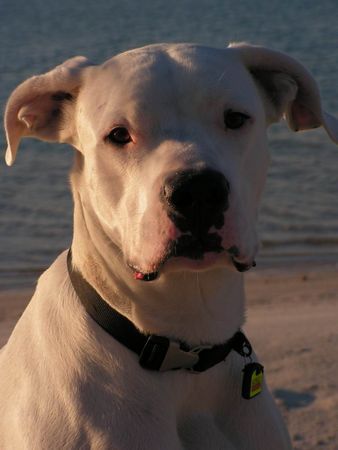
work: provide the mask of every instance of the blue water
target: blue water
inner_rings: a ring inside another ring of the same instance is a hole
[[[338,9],[336,0],[322,2],[312,1],[268,0],[256,1],[182,0],[174,2],[155,1],[59,0],[0,0],[0,100],[2,112],[8,96],[18,83],[34,74],[43,72],[74,55],[83,54],[95,62],[101,62],[118,52],[149,43],[191,41],[213,46],[224,46],[231,41],[248,41],[282,50],[299,59],[312,71],[319,83],[325,108],[338,116]],[[331,143],[321,129],[299,134],[291,133],[284,124],[277,124],[269,132],[272,161],[260,217],[260,233],[263,245],[259,261],[263,265],[296,261],[338,262],[338,148]],[[72,229],[72,207],[67,175],[72,159],[72,151],[69,147],[26,140],[21,147],[16,164],[10,169],[0,162],[0,287],[10,287],[31,282],[39,271],[50,264],[57,254],[70,244]],[[0,144],[5,147],[4,132],[0,136]]]

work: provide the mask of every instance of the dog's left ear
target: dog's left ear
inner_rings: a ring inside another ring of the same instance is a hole
[[[242,43],[229,45],[229,50],[236,52],[253,76],[263,88],[267,95],[270,108],[268,108],[268,118],[271,123],[277,121],[284,115],[290,128],[295,131],[311,129],[323,126],[332,140],[338,144],[338,120],[331,115],[323,111],[318,86],[312,75],[308,72],[306,68],[296,60],[283,53],[262,47]]]

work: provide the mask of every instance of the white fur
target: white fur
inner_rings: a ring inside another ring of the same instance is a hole
[[[265,128],[285,114],[292,129],[305,129],[323,125],[337,142],[338,128],[336,120],[322,111],[317,86],[310,74],[296,61],[280,53],[243,44],[220,50],[184,44],[151,46],[118,55],[99,67],[82,58],[73,58],[50,72],[27,80],[14,91],[7,105],[5,123],[8,142],[6,162],[13,164],[21,137],[30,136],[51,141],[68,142],[77,150],[71,177],[74,205],[73,259],[77,268],[105,299],[143,331],[166,336],[195,345],[202,343],[216,344],[228,340],[244,323],[244,300],[242,275],[235,270],[227,253],[211,255],[199,263],[180,257],[162,263],[168,241],[180,233],[166,214],[159,195],[164,178],[170,173],[187,169],[208,167],[224,174],[231,186],[230,203],[221,232],[224,249],[236,245],[240,251],[239,261],[250,264],[256,255],[258,245],[255,229],[257,211],[269,161]],[[193,449],[277,450],[290,448],[288,434],[266,385],[262,394],[250,401],[240,398],[243,358],[232,351],[226,361],[200,374],[193,374],[183,370],[159,373],[140,368],[136,355],[123,347],[88,317],[70,284],[64,252],[40,278],[35,294],[0,355],[0,449],[7,449]],[[223,112],[228,109],[245,113],[251,117],[241,129],[224,130]],[[127,126],[134,141],[123,148],[112,144],[105,139],[114,126]],[[148,284],[135,280],[127,262],[145,272],[160,269],[160,278]]]

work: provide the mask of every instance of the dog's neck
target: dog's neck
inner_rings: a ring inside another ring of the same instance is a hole
[[[79,195],[74,188],[74,233],[72,247],[74,265],[84,277],[111,306],[127,317],[142,331],[181,340],[193,345],[204,343],[217,343],[227,341],[244,323],[244,299],[243,276],[226,268],[217,268],[201,272],[181,271],[161,274],[157,280],[150,282],[135,280],[131,271],[124,262],[119,248],[110,240],[93,212],[79,200]]]

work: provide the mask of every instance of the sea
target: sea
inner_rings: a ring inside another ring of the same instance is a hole
[[[152,43],[165,42],[195,42],[209,46],[224,47],[234,41],[245,41],[281,50],[300,60],[314,75],[319,85],[325,109],[338,117],[338,0],[325,0],[321,2],[310,0],[240,0],[236,2],[227,0],[80,0],[0,0],[0,102],[2,115],[10,92],[21,82],[32,75],[44,72],[72,56],[85,55],[94,62],[99,63],[122,51]],[[259,267],[317,264],[338,264],[338,147],[332,143],[322,129],[299,133],[292,133],[283,122],[272,126],[269,132],[271,163],[260,212],[259,229],[262,245],[257,262]],[[66,145],[50,144],[28,139],[22,143],[15,165],[7,168],[1,153],[0,172],[0,290],[33,285],[37,277],[72,240],[72,201],[69,188],[68,174],[73,158],[73,150]],[[5,149],[5,135],[3,129],[0,133],[0,149]]]

